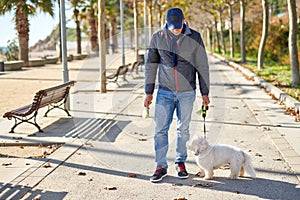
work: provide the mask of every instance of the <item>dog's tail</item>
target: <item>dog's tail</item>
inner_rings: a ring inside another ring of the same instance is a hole
[[[256,173],[253,167],[251,162],[251,158],[250,155],[245,152],[243,152],[243,153],[245,160],[245,171],[253,178],[257,177],[256,176]]]

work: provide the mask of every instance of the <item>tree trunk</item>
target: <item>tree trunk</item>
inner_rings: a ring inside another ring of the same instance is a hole
[[[264,50],[266,42],[268,35],[268,31],[269,13],[269,5],[268,0],[262,0],[263,14],[263,22],[262,33],[262,37],[260,43],[260,45],[258,51],[258,61],[257,59],[258,70],[262,70],[263,68],[264,54]]]
[[[294,0],[287,0],[288,5],[289,19],[289,45],[290,61],[292,76],[292,86],[300,85],[299,63],[298,56],[297,37],[297,20],[296,5],[296,1]]]
[[[115,51],[118,47],[118,45],[117,34],[116,36],[117,32],[117,30],[116,32],[117,28],[116,17],[114,16],[108,16],[110,17],[111,29],[111,33],[112,43],[113,47],[112,45],[113,53],[117,52]]]
[[[148,16],[148,38],[151,38],[152,36],[153,20],[153,15],[152,11],[153,13],[152,4],[152,0],[149,4],[148,9],[149,7],[148,11],[149,9]]]
[[[135,39],[134,37],[135,43],[135,60],[138,61],[139,57],[139,44],[138,29],[138,11],[137,0],[134,0],[133,4],[134,12],[134,35]]]
[[[18,33],[19,49],[19,59],[24,61],[26,64],[27,66],[29,59],[28,54],[28,50],[29,32],[29,26],[28,15],[27,15],[23,12],[21,7],[19,7],[23,5],[17,5],[16,16],[15,23],[16,21],[16,28]]]
[[[94,13],[89,13],[89,24],[90,38],[91,46],[91,50],[94,51],[98,52],[99,50],[98,43],[98,39],[96,25],[96,20],[94,16]]]
[[[218,53],[221,53],[221,49],[220,44],[218,31],[217,24],[218,23],[216,17],[214,17],[214,21],[215,31],[215,35],[218,51]]]
[[[79,11],[79,10],[75,8],[74,11],[73,10],[76,20],[75,18],[76,28],[77,44],[77,53],[79,54],[83,53],[81,51],[81,34],[80,23],[78,19]]]
[[[241,62],[244,63],[246,62],[246,58],[245,41],[245,27],[244,29],[245,25],[245,0],[240,0],[240,40],[241,56]]]
[[[109,42],[110,37],[110,33],[109,26],[105,23],[104,22],[105,32],[105,44],[106,54],[109,54],[109,50],[110,40]]]
[[[212,51],[212,47],[211,34],[210,25],[206,25],[206,38],[207,36],[206,40],[207,42],[206,46],[210,48],[210,51]]]
[[[232,5],[230,4],[228,5],[229,19],[229,31],[230,47],[230,57],[233,58],[234,58],[234,43],[233,28],[233,18]]]
[[[217,12],[219,13],[220,29],[220,34],[222,45],[222,50],[223,48],[222,54],[225,55],[226,53],[226,48],[224,36],[223,31],[223,24],[222,13],[221,11]]]
[[[105,8],[105,2],[104,0],[100,0],[98,6],[98,24],[99,32],[98,30],[99,40],[99,46],[100,54],[99,52],[100,62],[100,81],[101,85],[100,92],[102,93],[106,93],[106,58],[105,31],[105,12],[104,14]]]

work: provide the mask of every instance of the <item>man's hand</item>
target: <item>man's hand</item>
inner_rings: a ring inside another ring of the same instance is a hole
[[[146,94],[146,96],[144,102],[144,107],[148,108],[148,110],[151,103],[152,103],[153,95],[151,94]]]
[[[210,102],[209,97],[207,95],[203,95],[202,98],[202,104],[206,106],[208,106]]]

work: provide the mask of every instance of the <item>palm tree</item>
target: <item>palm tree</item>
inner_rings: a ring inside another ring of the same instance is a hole
[[[117,33],[117,18],[119,15],[119,11],[120,9],[119,4],[120,6],[119,0],[106,0],[105,3],[105,12],[107,16],[109,19],[111,29],[110,34],[111,32],[110,36],[112,40],[112,48],[114,54],[115,50],[116,49],[118,48]]]
[[[91,46],[91,50],[94,51],[98,52],[99,51],[98,42],[97,22],[97,13],[98,7],[97,0],[90,0],[88,1],[84,1],[87,3],[83,6],[85,7],[82,9],[81,17],[86,19],[88,23],[88,27],[89,35]]]
[[[73,17],[75,18],[76,28],[77,44],[77,53],[80,54],[81,54],[81,31],[79,17],[80,15],[79,14],[80,12],[78,8],[85,2],[82,0],[70,0],[70,2],[73,8],[74,8],[73,13]]]
[[[29,51],[28,47],[29,35],[29,18],[28,20],[29,15],[34,15],[37,13],[37,9],[41,10],[42,12],[49,13],[52,17],[53,15],[54,5],[52,0],[45,0],[41,1],[35,0],[28,1],[30,0],[1,0],[0,3],[0,15],[4,15],[7,12],[14,11],[16,29],[18,33],[19,49],[19,59],[25,61],[23,62],[28,63],[29,59],[29,55],[28,57]]]

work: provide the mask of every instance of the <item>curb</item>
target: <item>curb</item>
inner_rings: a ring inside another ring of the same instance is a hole
[[[298,101],[294,98],[285,93],[281,90],[273,85],[262,79],[255,74],[254,73],[238,64],[228,60],[221,56],[213,53],[210,55],[212,55],[217,58],[221,61],[234,68],[238,70],[249,79],[252,80],[267,91],[274,95],[274,97],[283,103],[288,107],[293,108],[296,112],[300,112],[300,102]]]

